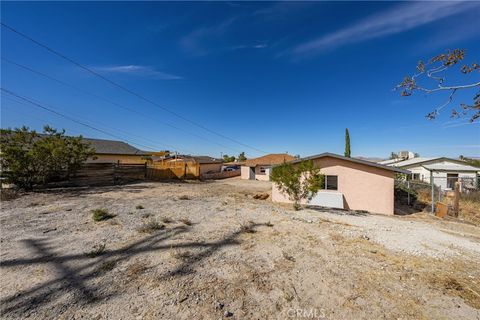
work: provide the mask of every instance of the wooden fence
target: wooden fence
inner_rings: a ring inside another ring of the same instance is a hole
[[[71,177],[67,180],[49,183],[46,187],[96,186],[128,183],[146,179],[146,164],[123,164],[101,163],[92,163],[83,165],[81,169],[77,171],[75,175]]]
[[[200,164],[193,162],[187,162],[179,161],[177,162],[158,163],[148,164],[146,172],[146,178],[149,180],[158,180],[181,179],[198,179],[200,175]]]

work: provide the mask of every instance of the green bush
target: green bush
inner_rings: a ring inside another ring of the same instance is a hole
[[[324,175],[320,174],[320,169],[314,166],[313,161],[304,161],[294,164],[285,162],[282,164],[273,168],[270,178],[277,186],[280,192],[285,193],[292,202],[295,210],[299,210],[301,208],[300,204],[301,200],[306,200],[310,201],[313,197],[321,189],[324,184]]]
[[[97,222],[110,219],[116,216],[114,215],[109,213],[108,210],[104,209],[96,209],[92,210],[92,216],[93,220]]]
[[[0,162],[2,170],[2,175],[7,183],[12,183],[20,188],[30,190],[36,185],[44,185],[49,182],[67,179],[75,173],[94,151],[89,145],[84,143],[81,137],[71,137],[65,136],[65,131],[60,132],[48,126],[45,126],[42,135],[30,130],[26,127],[18,128],[13,130],[9,129],[1,129],[0,144],[1,153]]]

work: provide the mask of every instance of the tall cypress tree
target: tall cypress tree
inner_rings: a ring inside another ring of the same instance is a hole
[[[345,135],[345,151],[344,153],[345,157],[351,157],[350,141],[349,132],[348,128],[346,128]]]

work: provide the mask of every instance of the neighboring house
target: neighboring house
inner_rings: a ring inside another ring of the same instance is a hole
[[[435,185],[439,186],[444,190],[450,190],[454,188],[455,182],[461,180],[464,188],[475,188],[480,170],[480,168],[472,166],[461,160],[443,157],[430,158],[418,157],[396,162],[386,164],[387,165],[408,170],[411,172],[410,177],[411,180],[417,180],[426,182],[430,182],[431,176],[432,175]]]
[[[315,165],[319,167],[322,174],[325,175],[325,189],[320,191],[307,204],[328,207],[356,210],[365,210],[372,213],[389,214],[394,214],[394,189],[395,173],[409,174],[409,171],[394,167],[382,165],[377,163],[354,158],[350,158],[330,153],[324,153],[292,161],[295,164],[305,160],[312,160]],[[291,203],[287,196],[281,193],[277,188],[275,184],[272,185],[272,200],[276,202],[284,202]]]
[[[280,154],[269,154],[258,158],[250,159],[246,160],[244,165],[242,165],[241,170],[241,178],[251,180],[260,180],[269,181],[272,166],[291,161],[296,158],[286,153],[282,153]]]
[[[142,164],[147,162],[152,153],[148,152],[142,151],[124,142],[120,141],[87,138],[83,138],[83,142],[89,143],[91,147],[95,149],[95,154],[86,161],[88,163],[113,163]]]

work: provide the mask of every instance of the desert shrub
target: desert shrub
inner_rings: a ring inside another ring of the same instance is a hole
[[[105,242],[100,244],[94,245],[93,249],[85,254],[90,258],[94,258],[103,254],[105,250],[106,246]]]
[[[180,196],[178,199],[181,200],[189,200],[190,199],[189,196],[185,195]]]
[[[144,233],[152,233],[165,228],[165,226],[164,225],[154,221],[151,221],[141,226],[138,230],[139,232]]]
[[[25,127],[14,129],[2,129],[0,139],[0,147],[2,154],[0,159],[3,177],[7,183],[12,183],[23,189],[31,189],[36,185],[43,185],[49,182],[67,179],[74,174],[94,151],[88,144],[84,143],[81,136],[77,137],[71,137],[65,136],[65,131],[60,132],[48,126],[45,126],[42,135]]]
[[[145,208],[141,205],[137,205],[135,208],[139,210],[143,209]]]
[[[324,176],[320,173],[320,169],[315,166],[312,161],[303,161],[295,164],[285,162],[282,164],[273,168],[270,178],[276,185],[278,187],[279,191],[287,195],[290,200],[293,201],[293,206],[295,210],[299,210],[301,208],[300,204],[301,200],[306,200],[310,201],[313,197],[322,187],[324,183]]]
[[[95,209],[93,210],[92,211],[92,216],[93,220],[97,222],[110,219],[114,217],[115,216],[107,211],[109,210],[103,209]]]

